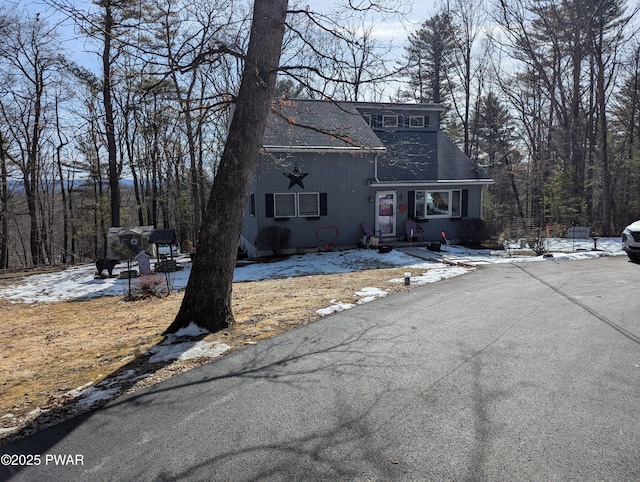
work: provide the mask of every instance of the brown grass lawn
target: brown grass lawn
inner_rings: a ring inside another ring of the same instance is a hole
[[[149,358],[142,354],[163,339],[161,334],[169,325],[178,310],[183,295],[179,293],[167,297],[128,302],[119,297],[107,297],[89,301],[78,301],[41,304],[15,304],[0,299],[0,444],[9,440],[17,430],[35,424],[43,411],[51,412],[70,403],[69,390],[110,377],[122,367],[145,364]],[[392,268],[340,274],[310,276],[234,284],[233,308],[237,323],[228,329],[206,336],[203,340],[225,342],[234,350],[319,318],[315,310],[329,306],[332,300],[354,303],[358,298],[353,292],[369,286],[387,290],[391,293],[407,289],[403,284],[388,283],[390,279],[402,277],[407,268]],[[173,363],[153,370],[153,376],[129,388],[129,392],[159,381],[208,360]],[[3,279],[0,284],[16,282],[11,279]],[[414,270],[413,275],[422,274],[423,270]],[[46,422],[30,430],[44,426]]]

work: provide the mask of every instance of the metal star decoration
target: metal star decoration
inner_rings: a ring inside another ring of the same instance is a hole
[[[290,180],[288,189],[291,189],[293,186],[298,185],[304,190],[305,189],[304,185],[302,181],[309,173],[303,173],[299,167],[296,164],[293,168],[291,173],[282,173]]]

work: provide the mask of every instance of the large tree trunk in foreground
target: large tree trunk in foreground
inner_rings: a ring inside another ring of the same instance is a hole
[[[242,226],[242,219],[262,144],[265,125],[270,110],[280,57],[287,9],[287,0],[255,0],[251,34],[235,111],[224,150],[200,231],[200,242],[182,304],[174,321],[165,332],[172,333],[193,323],[212,332],[225,328],[234,321],[231,305],[232,285],[238,243]]]

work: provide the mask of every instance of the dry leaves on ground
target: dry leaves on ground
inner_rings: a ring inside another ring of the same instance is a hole
[[[126,368],[135,367],[138,372],[147,372],[151,375],[127,387],[129,393],[208,361],[204,360],[177,361],[160,366],[148,367],[148,357],[144,353],[163,339],[162,333],[169,325],[178,310],[182,297],[181,293],[166,297],[125,303],[121,298],[111,297],[92,300],[31,305],[0,302],[2,317],[0,324],[0,378],[2,385],[2,396],[0,400],[0,444],[13,438],[20,428],[22,436],[77,413],[69,408],[72,402],[69,391],[78,387],[115,377]],[[392,292],[408,289],[402,285],[389,283],[389,279],[402,277],[406,267],[339,274],[309,276],[234,284],[233,307],[237,323],[227,329],[206,336],[203,340],[224,342],[234,350],[319,318],[316,310],[327,307],[335,301],[353,303],[359,298],[354,293],[365,287],[375,287]]]

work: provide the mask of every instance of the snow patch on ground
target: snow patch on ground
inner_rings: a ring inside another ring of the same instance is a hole
[[[228,344],[198,340],[184,340],[184,338],[198,337],[210,333],[209,331],[196,325],[193,321],[187,326],[177,331],[176,333],[167,335],[161,343],[151,348],[147,353],[151,355],[148,362],[153,363],[165,362],[175,360],[186,360],[198,358],[216,358],[231,348]]]
[[[331,300],[331,305],[325,308],[320,309],[315,312],[321,316],[326,316],[349,309],[362,304],[373,301],[376,299],[384,297],[390,294],[386,291],[375,287],[365,287],[353,294],[361,298],[356,301],[356,304],[340,302],[336,300]]]
[[[317,310],[316,313],[322,316],[326,316],[352,308],[356,305],[348,303],[339,302],[335,300],[332,300],[331,303],[334,303],[328,307]]]
[[[64,396],[70,397],[71,398],[75,398],[83,394],[89,388],[93,385],[93,382],[88,382],[86,384],[71,390],[65,393]]]
[[[205,329],[200,327],[192,322],[186,327],[182,328],[175,333],[167,336],[167,338],[173,338],[173,339],[181,337],[197,337],[206,334],[211,333]]]
[[[113,398],[121,391],[120,387],[111,388],[107,389],[100,389],[96,387],[91,387],[82,393],[82,398],[77,402],[78,408],[85,408],[89,407],[98,402],[102,400],[109,400]]]
[[[385,297],[389,294],[388,291],[383,290],[375,287],[365,287],[359,291],[355,292],[355,295],[361,297],[357,302],[358,306],[359,305],[373,301],[379,298]]]
[[[440,265],[440,266],[432,268],[420,275],[416,276],[411,276],[410,281],[411,285],[422,285],[432,283],[464,274],[472,270],[469,268],[458,266],[452,266]],[[404,284],[405,280],[404,278],[396,278],[389,280],[389,282],[399,284]]]
[[[380,253],[376,250],[355,249],[338,252],[325,252],[292,256],[281,261],[265,263],[255,262],[235,269],[234,282],[265,280],[308,275],[341,273],[381,268],[401,268],[422,269],[430,271],[434,268],[443,268],[439,262],[421,261],[396,249],[388,253]],[[137,268],[136,262],[129,266],[124,262],[114,267],[114,278],[95,279],[96,267],[92,264],[70,267],[58,272],[26,276],[14,279],[12,283],[0,287],[0,297],[16,302],[38,303],[95,298],[105,296],[127,296],[131,280],[131,289],[135,290],[138,279],[120,279],[116,276],[122,271]],[[547,242],[548,248],[553,255],[553,259],[569,259],[576,260],[611,255],[623,255],[620,238],[599,238],[596,251],[593,240],[575,240],[551,237]],[[545,257],[523,255],[531,250],[522,249],[519,244],[513,244],[506,250],[473,250],[458,246],[443,246],[444,254],[456,256],[478,263],[498,263],[540,261]],[[192,264],[189,257],[181,257],[176,260],[184,269],[166,275],[173,292],[184,289],[188,281]],[[166,290],[164,275],[156,275],[163,280],[160,290]],[[417,283],[433,282],[420,279]],[[446,267],[442,269],[458,269]]]
[[[135,378],[133,378],[136,373],[136,370],[128,370],[124,373],[116,377],[110,378],[101,382],[96,385],[96,387],[106,387],[108,388],[128,380],[132,379],[135,381],[146,377],[146,374]]]
[[[175,360],[186,360],[198,358],[216,358],[231,348],[229,345],[216,342],[194,341],[175,342],[177,334],[168,337],[161,343],[150,349],[146,354],[150,356],[149,363],[169,362]],[[125,382],[134,382],[149,377],[148,372],[136,376],[136,370],[131,369],[118,376],[107,379],[95,385],[91,382],[67,392],[63,396],[73,399],[77,399],[77,409],[86,409],[100,401],[113,399],[122,391]],[[207,332],[191,324],[190,326],[180,331],[184,336],[197,336]]]
[[[216,358],[231,348],[229,345],[223,343],[200,341],[188,341],[170,344],[170,340],[165,340],[164,342],[151,348],[147,353],[152,355],[149,360],[150,363],[156,363],[169,361],[177,359],[180,360],[186,360],[198,358]]]

